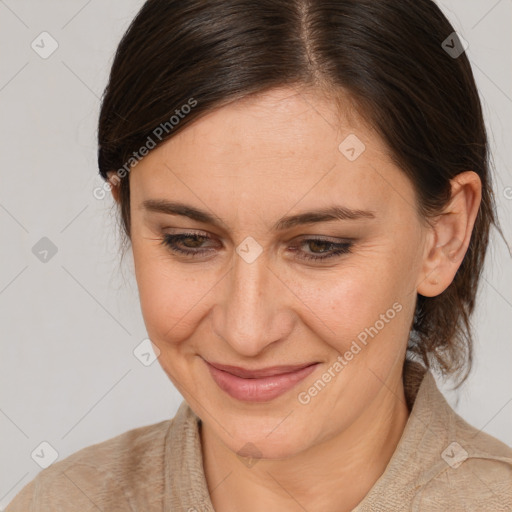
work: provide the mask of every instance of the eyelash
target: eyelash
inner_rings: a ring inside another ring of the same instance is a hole
[[[186,250],[179,247],[178,243],[188,239],[207,241],[212,237],[196,233],[182,233],[177,235],[165,234],[163,237],[161,243],[173,252],[192,258],[199,256],[204,253],[209,251],[204,249],[196,250]],[[323,261],[349,253],[350,253],[353,245],[352,241],[338,243],[318,238],[309,238],[301,240],[299,247],[303,244],[315,242],[328,245],[327,246],[336,247],[326,256],[320,256],[307,254],[298,258],[308,261]]]

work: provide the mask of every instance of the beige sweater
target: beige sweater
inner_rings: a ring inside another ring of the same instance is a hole
[[[83,449],[44,470],[17,495],[7,508],[6,512],[86,512],[90,511],[185,512],[213,511],[204,474],[199,433],[199,419],[184,400],[173,419],[132,430],[104,442]],[[425,372],[416,364],[406,364],[404,374],[406,396],[411,413],[397,448],[384,472],[353,512],[470,511],[512,511],[512,449],[498,440],[472,427],[453,411],[438,389],[431,373]]]

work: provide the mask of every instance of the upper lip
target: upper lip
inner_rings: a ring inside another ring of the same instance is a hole
[[[275,366],[257,369],[248,369],[236,366],[228,365],[207,361],[208,364],[220,370],[242,378],[258,378],[290,373],[318,363],[312,362],[294,365],[287,365]]]

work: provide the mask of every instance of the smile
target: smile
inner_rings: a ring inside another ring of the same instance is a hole
[[[320,363],[307,363],[302,365],[288,366],[279,366],[253,370],[232,366],[222,365],[205,361],[212,377],[219,388],[237,400],[253,402],[264,402],[269,401],[285,393],[313,372]]]

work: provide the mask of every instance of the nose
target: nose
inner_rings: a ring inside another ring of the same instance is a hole
[[[289,302],[293,295],[275,274],[274,270],[269,267],[263,253],[254,261],[249,263],[235,253],[232,267],[223,280],[223,289],[213,317],[214,329],[217,335],[241,356],[254,357],[264,351],[266,347],[287,337],[291,331],[294,317]]]

